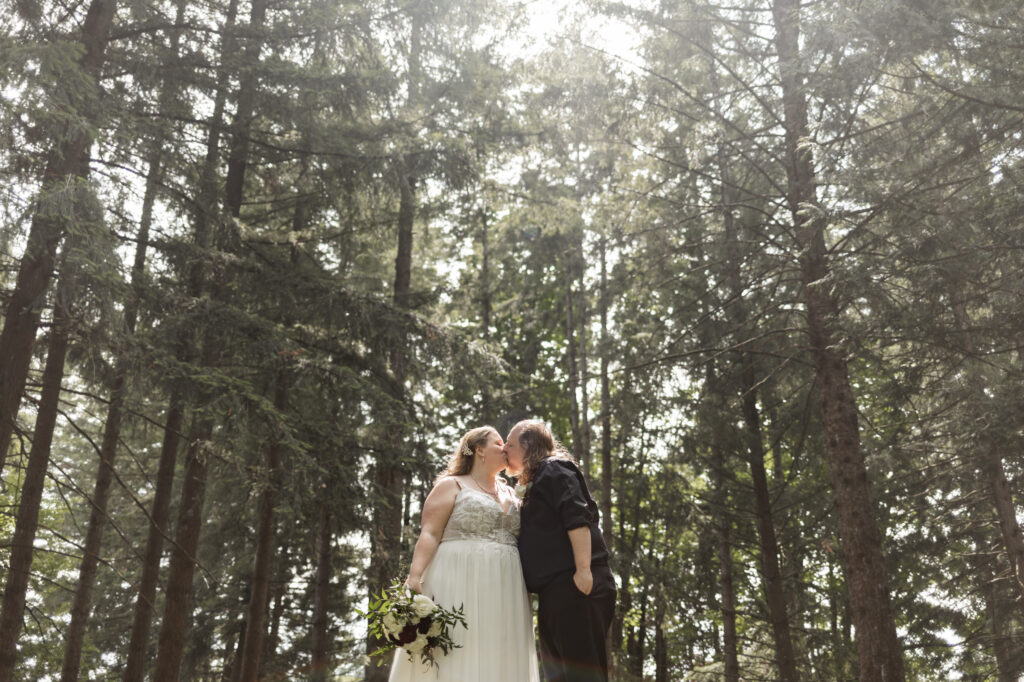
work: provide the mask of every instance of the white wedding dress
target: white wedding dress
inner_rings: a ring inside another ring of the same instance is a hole
[[[484,492],[462,487],[458,494],[440,544],[423,577],[424,593],[445,608],[462,607],[467,627],[456,626],[452,633],[455,643],[461,645],[444,656],[439,649],[435,653],[438,669],[423,665],[417,653],[410,662],[408,651],[396,650],[389,681],[397,682],[539,682],[531,606],[525,586],[516,543],[520,527],[519,508],[513,504],[507,513],[496,500]]]

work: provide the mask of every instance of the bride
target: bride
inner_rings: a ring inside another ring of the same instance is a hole
[[[495,429],[486,425],[466,433],[423,504],[421,533],[416,544],[406,585],[446,608],[463,608],[467,627],[455,626],[451,636],[460,647],[436,658],[439,669],[431,669],[402,649],[396,651],[389,682],[413,682],[420,679],[438,682],[539,682],[531,608],[518,556],[519,502],[511,489],[496,476],[506,465],[502,438]]]

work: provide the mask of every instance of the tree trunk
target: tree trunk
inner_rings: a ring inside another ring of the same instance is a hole
[[[159,577],[164,535],[168,526],[178,448],[184,419],[184,408],[180,387],[174,386],[172,390],[167,413],[148,531],[142,571],[134,612],[123,682],[143,682],[146,664],[149,659],[149,634],[155,606],[156,589]]]
[[[251,124],[255,108],[257,90],[256,73],[264,40],[262,36],[268,0],[252,0],[249,23],[242,60],[245,66],[239,86],[239,92],[235,115],[232,125],[232,136],[227,165],[227,175],[225,181],[225,203],[235,218],[240,215],[248,153]]]
[[[374,503],[369,592],[376,595],[398,577],[402,550],[402,506],[405,472],[401,463],[406,445],[404,430],[396,425],[387,450],[376,462],[375,480],[379,499]],[[393,300],[400,307],[408,307],[411,284],[411,267],[413,232],[416,209],[415,178],[407,175],[405,162],[399,172],[400,202],[398,217],[398,247],[395,265]],[[397,349],[391,354],[392,368],[397,388],[403,394],[396,397],[404,401],[404,389],[407,359],[403,350]],[[366,682],[382,682],[388,679],[391,663],[383,657],[377,657],[366,666]],[[367,641],[367,654],[383,646],[383,641],[370,637]]]
[[[490,262],[489,232],[488,217],[486,207],[480,210],[482,260],[480,276],[480,286],[481,337],[485,341],[489,341],[492,314]],[[483,382],[481,401],[482,424],[491,424],[494,418],[489,382]]]
[[[589,397],[588,390],[589,376],[588,355],[587,351],[588,339],[587,327],[589,323],[589,308],[587,304],[587,291],[584,278],[585,273],[582,237],[579,247],[581,265],[579,279],[579,304],[578,308],[579,350],[579,380],[581,401],[580,406],[579,424],[581,443],[581,464],[585,477],[588,482],[592,480],[592,454],[591,433],[589,417]]]
[[[736,622],[735,591],[733,577],[731,534],[731,521],[726,511],[727,495],[725,485],[725,461],[724,450],[717,444],[712,444],[712,463],[713,491],[715,502],[714,514],[716,519],[717,551],[719,566],[719,583],[721,595],[720,600],[723,625],[723,644],[724,676],[725,682],[739,682],[738,645]]]
[[[249,624],[244,617],[238,621],[237,631],[238,635],[236,641],[236,645],[232,654],[230,660],[226,661],[225,668],[222,675],[223,682],[240,682],[243,664],[243,651]],[[250,577],[244,594],[250,594],[252,582]],[[240,607],[244,607],[244,603],[240,603]]]
[[[387,446],[375,462],[374,476],[377,498],[372,510],[371,556],[368,586],[370,595],[377,594],[398,577],[402,551],[402,502],[407,471],[402,463],[407,445],[404,425],[394,424]],[[417,206],[416,156],[409,154],[400,158],[398,165],[399,208],[397,219],[397,246],[393,298],[396,307],[407,308],[411,306],[411,277],[413,237]],[[411,110],[420,100],[422,36],[425,21],[423,5],[412,4],[410,8],[410,37],[408,59],[408,105]],[[408,360],[404,348],[398,347],[390,354],[391,368],[399,394],[395,397],[404,403]],[[390,661],[383,657],[377,657],[366,665],[365,682],[385,682],[389,677]],[[380,648],[385,642],[372,637],[367,637],[367,654]]]
[[[115,372],[109,391],[110,397],[100,453],[100,461],[92,501],[92,507],[79,572],[79,577],[71,612],[71,620],[66,635],[61,677],[61,682],[72,682],[78,679],[83,642],[91,608],[91,602],[106,519],[106,510],[112,483],[117,446],[120,438],[125,388],[128,372],[128,359],[122,354],[115,363]],[[134,336],[152,218],[157,189],[162,170],[163,141],[154,141],[150,153],[150,160],[132,271],[130,299],[125,303],[125,332],[128,339]],[[158,111],[167,111],[173,103],[175,90],[166,82],[161,92]],[[173,60],[177,58],[180,30],[172,31],[169,58]],[[178,2],[175,25],[183,24],[186,2]]]
[[[22,485],[14,534],[12,539],[7,579],[0,614],[0,682],[10,682],[14,679],[18,640],[22,628],[40,508],[58,410],[70,329],[72,325],[71,298],[75,286],[72,271],[75,267],[65,253],[61,276],[56,293],[41,392],[28,462]],[[65,252],[72,250],[74,240],[69,239],[65,246]]]
[[[106,43],[117,6],[115,0],[92,0],[82,26],[80,40],[85,49],[79,62],[83,75],[83,86],[87,91],[83,98],[82,124],[66,123],[54,141],[43,173],[42,196],[36,208],[14,288],[10,295],[0,336],[0,392],[0,473],[3,468],[14,430],[32,358],[32,353],[44,300],[49,286],[58,246],[66,231],[65,219],[50,203],[45,195],[66,184],[69,176],[85,177],[95,124],[99,117],[95,104],[99,94],[96,84],[104,63]]]
[[[644,587],[639,596],[640,602],[640,613],[639,620],[636,625],[631,631],[629,639],[629,672],[638,680],[642,681],[646,646],[648,595],[648,583],[644,582]]]
[[[667,643],[664,630],[665,626],[665,600],[660,598],[656,609],[655,626],[655,682],[669,682],[668,672],[668,656]]]
[[[271,563],[275,541],[275,511],[280,475],[282,440],[281,436],[272,436],[273,440],[267,450],[268,480],[263,490],[260,508],[252,587],[246,618],[246,626],[240,678],[242,682],[257,682],[261,657],[271,575]],[[274,403],[278,412],[283,413],[286,407],[287,395],[287,379],[284,369],[279,369],[276,381]]]
[[[314,591],[314,605],[311,638],[312,648],[311,682],[326,682],[329,668],[329,656],[328,623],[331,565],[331,551],[332,535],[328,505],[321,502],[317,544],[318,549]]]
[[[178,450],[185,409],[184,387],[176,383],[171,386],[164,437],[162,445],[144,560],[143,570],[136,602],[123,682],[143,682],[148,657],[149,633],[151,626],[165,533],[168,525]],[[208,285],[204,251],[210,247],[210,216],[216,211],[217,196],[216,173],[220,147],[220,138],[226,102],[226,76],[223,66],[226,56],[234,50],[233,34],[237,12],[238,0],[230,0],[222,29],[221,76],[210,121],[206,152],[194,214],[194,242],[200,253],[188,267],[186,287],[191,298],[200,299]],[[178,360],[188,362],[196,356],[191,332],[185,332],[178,343]],[[192,473],[205,475],[205,462],[199,471],[193,463]],[[193,454],[194,442],[189,440],[189,453]],[[190,490],[190,500],[198,491]],[[180,665],[180,660],[175,666],[175,676]]]
[[[761,552],[761,572],[780,678],[784,682],[796,682],[798,676],[787,611],[787,597],[779,561],[779,551],[773,516],[770,491],[766,474],[761,418],[757,404],[757,380],[749,348],[739,353],[733,364],[738,375],[746,439],[746,452],[754,493],[754,507]],[[718,145],[718,164],[726,256],[725,261],[726,281],[728,285],[730,320],[739,331],[741,345],[745,348],[750,332],[744,330],[748,319],[741,272],[742,253],[734,213],[733,187],[724,145]],[[714,87],[717,101],[717,78]]]
[[[798,678],[786,607],[787,600],[778,557],[778,547],[772,513],[771,500],[764,463],[765,456],[762,439],[760,416],[756,401],[755,385],[752,368],[748,365],[743,371],[743,385],[745,390],[742,399],[744,420],[747,432],[747,454],[755,496],[755,514],[761,548],[762,574],[780,677],[785,682],[796,682]]]
[[[608,330],[608,305],[606,253],[607,239],[603,237],[600,244],[600,309],[601,343],[600,364],[601,386],[601,506],[603,538],[611,556],[614,556],[612,522],[612,493],[611,412],[609,366],[609,357],[611,350],[611,341]]]
[[[838,525],[850,594],[860,667],[860,679],[864,682],[892,682],[904,680],[904,667],[890,598],[881,535],[875,516],[867,472],[860,444],[857,407],[850,381],[846,359],[836,341],[831,327],[838,315],[838,305],[827,285],[831,276],[824,239],[825,222],[818,218],[811,219],[803,209],[817,204],[813,164],[809,151],[799,143],[808,136],[806,97],[800,71],[799,0],[774,0],[772,8],[784,111],[788,203],[799,248],[804,301],[821,402],[821,411],[831,481],[834,489]]]
[[[275,581],[271,588],[271,601],[269,630],[264,642],[260,668],[259,677],[275,679],[279,674],[276,670],[276,658],[280,641],[280,627],[285,605],[284,596],[286,587],[288,583],[287,566],[287,548],[282,553]]]
[[[996,511],[1004,547],[1012,572],[1012,583],[1016,592],[1014,600],[1024,611],[1024,545],[1012,495],[1003,465],[1002,457],[998,448],[993,444],[987,444],[983,465],[990,489],[991,498]]]
[[[566,358],[569,382],[570,414],[569,413],[572,438],[572,454],[577,461],[582,463],[584,455],[580,408],[578,400],[579,378],[577,358],[575,311],[573,285],[573,277],[568,271],[565,275],[565,308],[564,327],[566,347]],[[584,470],[584,475],[589,479],[589,472]]]
[[[190,433],[173,548],[171,555],[165,598],[164,615],[160,630],[154,682],[178,682],[183,652],[190,621],[192,583],[196,564],[195,558],[202,524],[202,514],[205,492],[209,442],[213,431],[213,424],[209,417],[203,417]]]

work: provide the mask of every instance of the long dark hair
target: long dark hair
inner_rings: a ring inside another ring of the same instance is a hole
[[[550,458],[554,458],[566,460],[576,464],[575,460],[565,447],[554,437],[550,429],[544,422],[537,420],[526,420],[518,422],[513,428],[513,432],[518,430],[517,436],[524,451],[524,464],[523,471],[519,478],[520,483],[529,482],[542,462]]]

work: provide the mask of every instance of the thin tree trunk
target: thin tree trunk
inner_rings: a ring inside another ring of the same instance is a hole
[[[329,668],[328,627],[329,598],[330,590],[332,530],[328,505],[321,503],[320,508],[317,548],[317,562],[314,592],[314,605],[311,638],[312,648],[311,682],[326,682]]]
[[[78,679],[83,642],[92,604],[92,594],[97,571],[107,507],[114,469],[114,460],[121,429],[127,364],[122,358],[118,363],[111,391],[106,423],[100,449],[100,460],[92,500],[92,507],[84,545],[77,586],[71,610],[71,619],[65,638],[65,645],[60,682],[73,682]]]
[[[257,83],[256,73],[264,40],[262,34],[269,0],[253,0],[250,11],[250,17],[242,60],[245,67],[239,87],[239,94],[232,129],[231,145],[229,150],[224,192],[226,204],[234,217],[239,217],[242,202],[245,174],[247,165],[250,130],[256,103]]]
[[[1014,600],[1023,611],[1024,609],[1024,543],[1009,485],[1004,469],[1000,450],[993,444],[988,444],[985,448],[983,466],[990,490],[991,498],[996,511],[1003,543],[1012,572],[1012,583],[1016,592]]]
[[[588,342],[589,307],[587,303],[587,292],[585,282],[585,268],[582,264],[586,262],[584,258],[582,239],[581,235],[580,248],[580,258],[581,264],[579,282],[579,307],[578,311],[579,323],[579,380],[581,401],[580,408],[579,424],[581,444],[581,463],[585,477],[588,482],[592,479],[592,456],[591,433],[589,417],[589,397],[588,392],[589,372],[587,348]]]
[[[241,659],[233,668],[235,679],[250,682],[257,681],[262,650],[271,574],[271,564],[275,539],[275,511],[281,452],[281,439],[274,437],[267,450],[268,481],[261,496],[256,548],[250,594],[239,647]],[[263,41],[262,35],[268,0],[253,0],[250,11],[250,18],[243,57],[243,62],[249,66],[240,84],[237,108],[232,128],[233,136],[228,158],[228,170],[225,182],[225,202],[233,217],[240,217],[251,126],[257,94],[255,67],[259,64]],[[288,396],[284,369],[279,369],[275,381],[275,407],[282,413]],[[302,211],[301,202],[296,211]]]
[[[565,307],[564,328],[566,339],[566,359],[569,373],[570,423],[572,438],[572,455],[578,462],[582,462],[584,452],[580,410],[578,399],[579,377],[577,361],[576,330],[574,305],[573,278],[568,272],[565,277]],[[584,471],[585,476],[589,473]]]
[[[774,0],[772,7],[784,113],[789,208],[799,249],[804,301],[819,390],[830,476],[835,492],[835,506],[852,607],[862,682],[895,682],[904,680],[903,660],[890,597],[881,535],[875,515],[867,472],[860,443],[856,400],[851,386],[846,359],[836,342],[831,327],[838,315],[838,305],[828,287],[830,274],[824,237],[825,224],[818,218],[811,219],[803,209],[817,204],[813,163],[809,151],[801,146],[801,140],[808,137],[807,106],[801,72],[799,0]]]
[[[370,594],[377,594],[394,580],[399,578],[398,574],[402,552],[402,504],[406,472],[401,464],[407,439],[401,429],[395,428],[386,451],[376,462],[375,473],[377,493],[380,497],[373,506],[373,534],[371,538]],[[400,202],[398,218],[398,250],[396,258],[393,300],[400,307],[408,307],[411,282],[411,267],[413,228],[416,210],[415,178],[406,175],[404,162],[400,174]],[[407,359],[401,349],[391,353],[392,367],[401,400],[405,400],[404,391]],[[378,656],[366,666],[366,682],[382,682],[388,678],[390,671],[390,661]],[[372,637],[367,638],[367,653],[375,651],[383,645],[382,641]]]
[[[168,525],[178,450],[185,409],[184,387],[176,382],[171,386],[164,437],[162,445],[141,580],[135,609],[123,682],[142,682],[149,657],[149,634],[155,609],[155,598],[165,533]],[[199,194],[194,216],[194,241],[199,254],[188,268],[186,287],[193,300],[201,298],[208,285],[204,254],[211,244],[211,215],[216,211],[217,199],[216,169],[220,150],[220,138],[226,103],[226,76],[223,66],[226,56],[234,50],[233,34],[239,0],[230,0],[225,17],[221,55],[221,85],[217,90],[210,122],[205,159],[200,179]],[[195,495],[200,494],[199,504],[200,510],[202,505],[202,490],[205,486],[205,462],[197,465],[188,458],[195,454],[195,441],[190,437],[186,466],[186,483],[193,487],[188,492],[189,504],[195,504]],[[196,356],[190,332],[186,331],[178,343],[178,359],[187,362]],[[195,474],[204,478],[200,490],[196,490]],[[207,358],[215,357],[211,346],[203,351]],[[174,665],[174,676],[180,667],[180,652]],[[206,433],[206,427],[198,427],[194,435]],[[182,501],[186,500],[183,488]]]
[[[196,555],[202,522],[202,512],[205,494],[209,442],[213,431],[213,422],[207,417],[203,417],[190,433],[177,523],[166,588],[164,614],[160,629],[154,682],[178,682],[179,675],[191,610],[192,582],[196,565]]]
[[[283,551],[279,562],[275,580],[271,587],[270,624],[268,634],[264,639],[259,678],[275,677],[276,673],[276,658],[280,641],[280,626],[284,611],[285,600],[284,602],[285,587],[288,583],[287,568],[287,551]]]
[[[143,567],[134,612],[123,682],[143,682],[146,664],[149,659],[149,636],[155,605],[156,588],[158,583],[165,530],[168,526],[178,448],[184,419],[184,409],[180,387],[174,386],[171,391],[164,432],[147,537]]]
[[[731,521],[726,511],[727,494],[725,486],[725,461],[724,450],[718,444],[712,444],[712,461],[713,491],[715,504],[714,514],[716,519],[717,549],[719,568],[720,601],[723,627],[723,643],[724,677],[726,682],[739,682],[738,645],[736,622],[735,589],[733,578],[732,546],[731,541]]]
[[[89,618],[110,490],[112,483],[117,446],[120,437],[129,361],[123,350],[115,363],[114,378],[111,383],[107,416],[100,451],[100,461],[92,501],[92,506],[74,600],[71,610],[71,620],[66,634],[61,677],[61,682],[72,682],[78,679],[84,635]],[[154,141],[150,153],[150,161],[132,270],[130,299],[125,303],[125,332],[128,339],[134,336],[156,193],[162,171],[163,141]],[[167,111],[173,102],[175,90],[166,82],[161,92],[159,110]],[[181,31],[172,31],[169,57],[176,60]],[[178,2],[175,25],[183,24],[186,3]]]
[[[601,385],[601,497],[602,529],[604,540],[610,554],[614,556],[612,521],[612,473],[611,410],[609,368],[609,357],[611,350],[611,341],[608,329],[608,305],[606,253],[607,239],[603,237],[600,244],[600,310],[601,342],[600,363]]]
[[[268,604],[272,557],[276,537],[275,526],[275,512],[280,474],[282,438],[274,436],[267,452],[267,467],[269,479],[264,488],[260,507],[258,532],[251,592],[246,617],[246,626],[240,678],[242,682],[257,682]],[[283,414],[287,400],[287,380],[285,370],[280,368],[276,380],[274,403],[277,410]]]
[[[492,307],[490,288],[491,288],[489,234],[488,217],[486,207],[480,210],[482,261],[480,279],[481,338],[486,342],[490,339],[490,334]],[[492,400],[490,391],[489,382],[483,382],[481,402],[482,423],[487,424],[493,423]]]
[[[784,682],[796,682],[798,676],[787,611],[787,597],[779,563],[779,551],[772,510],[771,497],[766,473],[761,418],[757,404],[757,381],[753,364],[748,350],[739,354],[734,363],[739,375],[742,411],[745,426],[747,459],[754,491],[755,513],[761,552],[761,570],[780,678]],[[724,145],[720,143],[717,155],[726,254],[725,267],[730,300],[729,316],[739,335],[743,346],[751,333],[745,326],[748,322],[741,270],[742,253],[734,213],[733,187]],[[714,95],[717,102],[718,84],[714,78]]]
[[[1015,593],[1014,600],[1024,614],[1024,544],[1010,487],[1005,472],[1002,453],[1006,446],[992,433],[992,429],[986,429],[987,436],[978,446],[980,452],[977,456],[983,478],[980,484],[987,487],[999,526],[1002,543],[1011,571],[1011,583]],[[970,331],[971,325],[966,305],[957,292],[951,305],[959,332],[965,339],[966,353],[970,355],[978,353]],[[971,362],[967,369],[967,382],[972,398],[983,410],[988,401],[983,385],[981,370]],[[963,283],[955,281],[954,290],[958,292],[963,291]]]
[[[629,639],[629,652],[630,656],[629,671],[635,678],[642,679],[643,673],[646,644],[648,596],[648,583],[644,582],[644,587],[639,596],[640,602],[640,613],[639,620],[636,625],[631,631]]]
[[[665,600],[660,598],[656,609],[655,624],[655,682],[669,682],[668,673],[668,652],[667,643],[664,630],[665,626]]]
[[[84,78],[80,86],[88,91],[82,99],[86,102],[81,123],[66,123],[54,141],[43,173],[42,194],[35,211],[15,286],[9,297],[0,338],[0,435],[0,473],[3,468],[14,430],[31,362],[43,301],[49,288],[58,246],[66,231],[65,218],[46,196],[67,183],[68,175],[83,178],[88,171],[89,150],[92,144],[92,131],[100,115],[96,105],[99,94],[96,84],[104,63],[107,40],[117,6],[115,0],[92,0],[81,29],[80,42],[85,48],[79,62]]]
[[[244,617],[237,624],[238,635],[232,656],[226,663],[222,676],[223,682],[240,682],[243,663],[243,651],[249,624],[248,624]],[[245,594],[251,594],[251,588],[252,582],[250,577]],[[244,601],[240,606],[244,606]]]
[[[160,630],[154,682],[177,682],[181,666],[185,637],[189,628],[192,582],[197,563],[195,559],[202,527],[202,513],[205,497],[209,445],[214,425],[212,417],[203,415],[190,433],[175,535],[175,545],[171,555],[167,584],[164,615]],[[210,214],[216,208],[215,167],[219,138],[213,126],[207,148],[207,158],[201,192],[204,196],[197,209],[197,244],[204,249],[217,242],[210,233]],[[203,331],[201,367],[214,367],[220,357],[222,342],[209,328]],[[224,200],[230,214],[237,217],[240,212],[241,194],[234,194]],[[230,31],[237,8],[237,0],[233,0],[228,10],[226,46],[230,44]],[[194,278],[202,268],[193,268],[191,290],[203,291],[203,280]],[[223,89],[218,89],[219,110],[215,107],[215,121],[223,115]],[[241,103],[249,96],[246,90],[240,90],[238,99]],[[249,88],[254,87],[254,79],[248,77],[242,81]],[[259,17],[259,7],[253,6],[253,15]],[[232,181],[244,184],[244,177]],[[202,402],[206,402],[212,397],[208,396]]]
[[[370,595],[377,594],[393,580],[397,579],[403,547],[402,540],[402,502],[406,476],[405,468],[402,464],[407,446],[405,428],[395,425],[384,452],[376,459],[374,477],[378,498],[374,504],[372,514],[371,555],[368,585]],[[399,209],[397,219],[397,247],[393,293],[393,302],[400,308],[410,308],[413,235],[417,208],[415,158],[411,155],[404,155],[398,165]],[[414,4],[410,8],[411,27],[408,60],[408,102],[411,108],[418,103],[421,87],[421,66],[422,34],[424,26],[423,6]],[[391,367],[398,393],[397,398],[404,402],[408,359],[403,349],[397,348],[391,354]],[[389,678],[390,661],[381,656],[368,663],[365,669],[366,682],[383,682]],[[367,654],[380,648],[384,641],[367,636]]]
[[[22,627],[40,508],[57,416],[67,348],[72,320],[71,297],[74,286],[72,270],[74,265],[65,257],[62,274],[56,292],[41,393],[27,466],[23,480],[14,533],[11,543],[9,565],[0,615],[0,682],[11,682],[14,678],[18,640]],[[68,240],[65,250],[73,249],[73,240]]]
[[[757,407],[752,368],[748,365],[743,371],[744,378],[743,413],[747,434],[747,451],[755,497],[755,514],[761,548],[761,559],[765,594],[776,652],[776,656],[780,679],[786,682],[796,682],[798,678],[786,607],[787,600],[778,558],[778,549],[764,459],[760,415]]]

